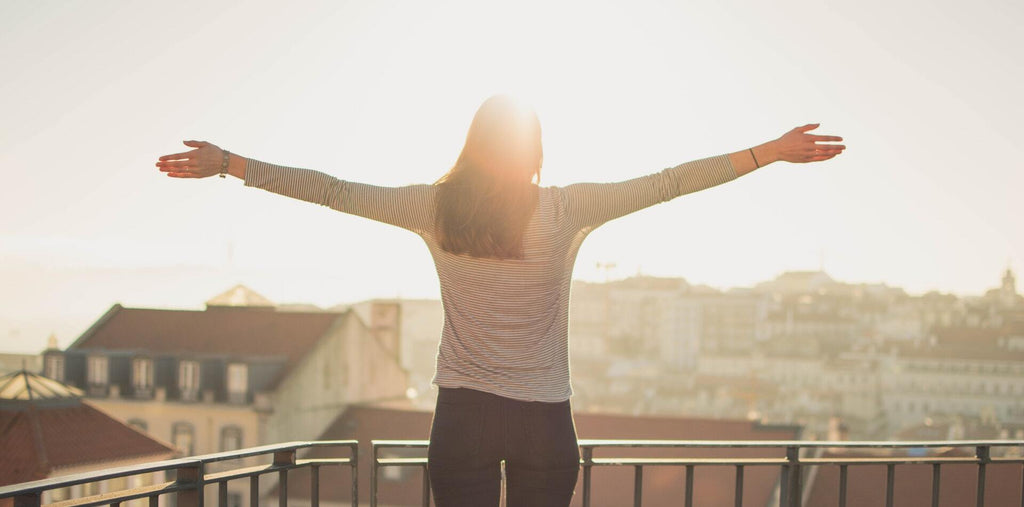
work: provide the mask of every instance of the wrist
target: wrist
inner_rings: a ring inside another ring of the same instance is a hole
[[[779,160],[778,149],[777,151],[776,141],[770,141],[751,148],[753,155],[756,159],[760,168]]]
[[[245,178],[247,159],[234,153],[230,153],[227,169],[227,173],[238,178],[243,179]]]

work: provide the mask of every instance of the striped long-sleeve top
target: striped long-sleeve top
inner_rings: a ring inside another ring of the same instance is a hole
[[[444,316],[444,325],[438,349],[434,383],[442,387],[474,389],[517,400],[551,402],[565,401],[571,394],[568,354],[568,316],[571,277],[577,253],[586,235],[605,222],[678,196],[733,180],[737,176],[727,156],[723,155],[682,164],[657,173],[617,183],[585,183],[539,189],[539,201],[523,235],[523,259],[503,260],[457,255],[441,250],[434,229],[436,185],[383,187],[345,181],[317,171],[284,167],[248,159],[244,184],[407,229],[419,235],[425,241],[433,258],[439,279]]]

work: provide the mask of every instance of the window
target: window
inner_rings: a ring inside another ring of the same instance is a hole
[[[238,363],[233,363],[228,365],[227,370],[227,389],[229,402],[234,403],[246,403],[248,388],[248,370],[246,364]]]
[[[88,385],[105,386],[108,382],[108,359],[104,356],[89,356],[87,370]]]
[[[198,361],[180,361],[178,371],[178,385],[182,401],[196,401],[198,398],[200,375],[200,369]]]
[[[195,437],[194,432],[194,428],[190,423],[184,422],[177,422],[172,425],[172,431],[171,440],[172,444],[180,450],[187,456],[194,455],[194,444]]]
[[[148,358],[137,358],[132,361],[132,381],[133,387],[137,396],[148,397],[152,395],[153,385],[153,361]]]
[[[147,422],[138,418],[134,418],[127,421],[128,426],[136,429],[144,433],[148,431],[148,426]]]
[[[60,382],[64,382],[64,377],[65,363],[63,354],[50,354],[45,357],[44,375],[47,377]]]
[[[242,431],[240,427],[232,425],[222,428],[221,433],[221,443],[220,448],[221,452],[238,450],[243,447],[242,435]]]

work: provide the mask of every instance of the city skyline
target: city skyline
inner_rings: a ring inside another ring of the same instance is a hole
[[[439,291],[422,293],[389,292],[387,288],[378,292],[366,291],[360,297],[358,288],[349,298],[330,299],[338,294],[337,290],[322,290],[309,297],[292,297],[296,285],[304,286],[315,283],[310,278],[297,283],[290,273],[263,276],[264,284],[246,282],[227,274],[221,276],[212,271],[199,267],[143,270],[121,270],[120,276],[111,276],[111,272],[100,271],[84,278],[108,282],[103,291],[107,303],[76,304],[74,294],[54,297],[63,305],[74,309],[63,315],[55,313],[48,315],[50,322],[41,324],[31,320],[7,321],[14,324],[3,331],[7,337],[0,340],[0,352],[7,352],[32,354],[42,352],[50,336],[56,336],[59,348],[67,347],[93,324],[115,303],[130,308],[176,309],[191,310],[202,309],[207,301],[237,285],[241,285],[267,298],[276,305],[314,306],[322,310],[377,299],[440,299]],[[736,289],[749,289],[788,273],[799,272],[822,272],[839,284],[876,286],[881,285],[891,289],[903,290],[911,297],[921,296],[929,292],[914,292],[884,281],[860,282],[839,279],[827,271],[809,270],[780,271],[777,276],[741,286],[714,286],[684,277],[664,277],[684,280],[691,286],[702,286],[724,292]],[[148,273],[149,280],[155,284],[178,284],[181,293],[171,298],[156,291],[138,290],[137,286],[144,273]],[[983,297],[987,291],[999,288],[1006,268],[998,271],[984,290],[970,294],[939,292],[962,298]],[[618,277],[584,278],[574,277],[574,281],[597,283],[612,283],[636,277],[659,275],[640,273]],[[114,293],[122,288],[127,291],[118,295]]]
[[[437,297],[436,275],[422,241],[406,232],[249,189],[234,180],[175,181],[165,178],[152,166],[157,156],[182,150],[181,139],[201,138],[255,159],[324,170],[338,177],[388,186],[434,181],[454,161],[474,109],[492,93],[512,92],[536,107],[545,132],[544,185],[619,180],[766,141],[797,125],[821,121],[820,133],[843,135],[849,148],[841,157],[815,166],[773,165],[738,180],[610,223],[594,232],[581,249],[575,274],[586,281],[644,273],[722,288],[748,286],[786,271],[823,269],[839,281],[891,284],[916,295],[932,290],[972,296],[996,285],[1007,265],[1020,273],[1024,242],[1018,222],[1024,211],[1019,90],[1024,4],[1005,0],[935,6],[924,1],[765,5],[754,1],[590,3],[584,9],[569,3],[522,2],[502,11],[487,3],[452,1],[391,7],[370,3],[305,2],[291,7],[272,2],[154,5],[105,0],[87,3],[36,2],[0,4],[0,54],[9,69],[0,85],[0,165],[8,176],[0,204],[0,349],[37,351],[52,331],[64,347],[112,304],[192,308],[239,282],[281,302],[303,301],[325,306],[375,297]],[[597,263],[615,263],[618,271],[604,272]]]

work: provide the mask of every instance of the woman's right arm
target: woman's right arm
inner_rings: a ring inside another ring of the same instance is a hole
[[[246,185],[301,200],[329,207],[335,210],[390,224],[421,234],[433,228],[433,205],[434,187],[430,185],[415,185],[399,187],[384,187],[345,181],[319,171],[281,166],[239,156],[235,154],[228,154],[227,174],[243,179]],[[170,177],[183,178],[204,178],[220,173],[226,152],[207,142],[185,141],[185,145],[197,148],[191,151],[160,157],[157,166]]]

